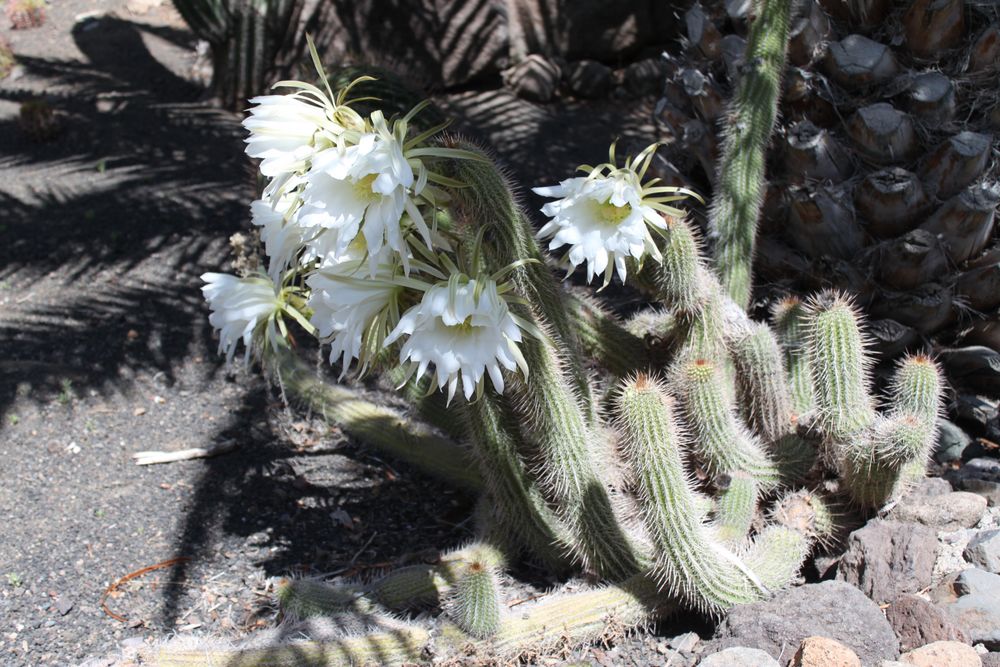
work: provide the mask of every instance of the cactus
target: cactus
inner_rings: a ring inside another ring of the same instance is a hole
[[[303,83],[289,105],[303,122],[318,123],[289,169],[300,178],[269,183],[272,210],[293,202],[276,222],[285,233],[301,214],[328,221],[311,197],[313,162],[334,166],[314,178],[323,185],[356,165],[339,163],[364,138],[366,151],[388,142],[412,172],[406,181],[401,160],[337,185],[334,196],[371,207],[396,180],[405,208],[393,233],[371,232],[366,216],[334,245],[305,240],[270,291],[259,276],[235,287],[239,307],[228,313],[224,300],[208,295],[230,354],[239,331],[289,388],[357,438],[483,493],[478,520],[482,543],[442,556],[438,564],[403,567],[370,584],[290,583],[279,594],[290,618],[321,612],[383,618],[368,636],[386,664],[420,658],[510,661],[560,646],[615,636],[681,607],[718,615],[733,605],[760,600],[794,581],[814,542],[829,539],[839,525],[838,504],[862,513],[880,510],[919,475],[934,437],[942,387],[937,365],[922,355],[902,362],[883,407],[872,394],[864,324],[846,296],[822,293],[805,304],[787,299],[774,311],[774,329],[747,316],[740,269],[711,268],[684,213],[669,205],[687,192],[643,180],[655,145],[619,166],[612,147],[610,161],[538,194],[560,198],[543,209],[552,220],[538,233],[570,248],[561,261],[575,266],[587,262],[587,279],[638,276],[654,303],[624,324],[594,298],[573,296],[556,280],[501,168],[473,143],[422,131],[411,139],[412,112],[390,125],[377,110],[365,119],[334,94]],[[363,373],[379,367],[410,395],[441,388],[448,396],[423,411],[436,421],[464,423],[464,446],[320,380],[297,366],[281,335],[294,321],[308,331],[333,331],[321,341],[343,351],[344,371],[356,358]],[[765,59],[748,77],[737,108],[758,123],[773,116],[777,39],[787,28],[787,3],[765,0],[752,30],[749,51]],[[504,609],[500,569],[521,556],[550,569],[588,571],[605,586],[550,596],[509,613]],[[391,641],[383,631],[384,612],[429,608],[445,613],[405,624]],[[725,178],[759,187],[764,175],[755,155],[724,167]],[[354,635],[342,639],[321,665],[373,659]],[[312,298],[317,273],[355,300],[330,316],[328,301]],[[252,651],[227,655],[239,664],[283,664],[291,645],[270,655]],[[731,135],[762,149],[770,123]],[[325,643],[303,645],[308,656],[324,656]],[[262,309],[259,320],[244,321],[250,307]],[[824,480],[825,495],[805,490]],[[349,328],[356,311],[364,326]],[[321,233],[339,233],[336,220]],[[397,365],[383,348],[399,352]],[[210,289],[225,282],[213,274]],[[722,236],[725,248],[740,241]]]
[[[752,270],[758,220],[764,196],[766,150],[775,124],[788,43],[792,4],[791,0],[760,0],[756,20],[751,24],[744,59],[745,64],[731,107],[717,181],[718,192],[711,209],[711,227],[717,235],[715,265],[726,291],[737,304],[746,308],[751,300]]]
[[[212,90],[223,106],[232,109],[242,108],[250,97],[261,93],[277,66],[289,53],[301,51],[301,38],[296,27],[303,4],[300,0],[175,0],[174,4],[185,21],[198,38],[207,41],[211,48],[213,69]]]

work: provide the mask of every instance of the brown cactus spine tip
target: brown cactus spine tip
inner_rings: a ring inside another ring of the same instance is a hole
[[[920,181],[915,174],[898,167],[893,167],[869,173],[854,191],[854,201],[855,209],[866,222],[868,231],[876,237],[886,238],[898,236],[912,229],[921,215],[927,212],[930,202]]]
[[[941,51],[953,48],[960,44],[965,35],[965,0],[915,0],[903,16],[904,29],[907,46],[914,55],[924,58],[932,58],[939,55]]]

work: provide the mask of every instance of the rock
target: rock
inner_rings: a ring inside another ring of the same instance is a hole
[[[601,98],[606,97],[610,91],[612,80],[612,70],[604,64],[591,60],[582,60],[570,64],[566,70],[566,82],[569,89],[575,96],[588,99]]]
[[[697,667],[780,667],[779,663],[767,653],[761,650],[743,647],[731,647],[703,658]]]
[[[906,594],[894,600],[886,610],[886,616],[900,642],[900,650],[907,651],[938,641],[957,641],[968,642],[968,635],[950,619],[943,609],[915,595]]]
[[[969,644],[953,641],[938,641],[905,653],[901,656],[900,661],[905,664],[920,667],[981,667],[982,662],[977,652]]]
[[[879,603],[887,602],[905,593],[913,593],[930,585],[938,546],[935,532],[929,527],[917,524],[875,520],[850,535],[845,553],[838,567],[837,578],[858,587],[869,597]]]
[[[555,62],[538,54],[531,54],[515,66],[504,71],[503,76],[504,81],[518,96],[530,101],[539,102],[547,102],[551,100],[556,91],[560,77],[561,70]]]
[[[860,659],[851,649],[836,641],[825,637],[816,636],[804,639],[791,662],[792,667],[861,667]]]
[[[953,589],[957,596],[984,594],[1000,595],[1000,575],[993,574],[976,568],[969,568],[958,573],[953,585]]]
[[[768,601],[734,607],[718,627],[715,638],[706,645],[706,652],[734,646],[746,646],[760,649],[788,663],[791,657],[789,647],[798,646],[806,637],[819,636],[829,637],[852,649],[864,665],[876,664],[880,659],[894,659],[898,657],[898,641],[879,607],[854,586],[840,581],[828,581],[817,584],[809,584],[782,592]]]
[[[989,650],[1000,650],[1000,590],[992,593],[977,593],[960,597],[957,601],[946,608],[947,612],[953,620],[967,630],[972,642],[983,643]]]
[[[938,463],[944,463],[961,460],[964,452],[973,442],[972,438],[954,423],[946,419],[938,419],[938,436],[933,456]]]
[[[64,597],[60,596],[56,601],[56,608],[60,615],[65,616],[73,609],[74,603],[70,600]]]
[[[971,528],[979,522],[987,508],[987,499],[972,493],[958,491],[943,496],[925,497],[906,496],[893,511],[890,517],[898,521],[909,521],[930,526],[942,531],[953,531],[962,528]]]
[[[963,554],[964,558],[970,563],[990,573],[1000,574],[1000,529],[982,532],[970,541]]]
[[[985,497],[990,506],[1000,506],[1000,461],[990,458],[973,458],[957,470],[948,471],[945,476],[956,489],[972,492]]]
[[[700,641],[699,635],[694,632],[687,632],[669,639],[667,643],[668,647],[683,652],[692,652]]]
[[[981,658],[983,667],[1000,667],[1000,653],[994,652],[990,652],[980,656]]]
[[[657,94],[662,92],[666,78],[670,72],[669,64],[661,58],[648,58],[630,64],[625,70],[625,86],[627,91],[634,96],[641,96]]]

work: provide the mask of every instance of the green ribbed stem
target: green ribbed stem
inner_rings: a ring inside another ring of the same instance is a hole
[[[626,439],[626,452],[638,485],[645,522],[657,555],[655,572],[665,588],[698,609],[714,612],[761,599],[777,586],[774,581],[765,585],[737,554],[714,541],[712,527],[704,523],[695,509],[695,495],[691,481],[685,473],[681,454],[688,445],[679,426],[674,402],[657,382],[645,376],[640,376],[624,386],[618,404],[619,419]],[[789,558],[780,565],[768,564],[769,570],[797,571],[805,554],[798,552],[780,557],[780,550],[765,540],[752,546],[751,554],[766,548],[770,557]]]
[[[589,425],[595,423],[597,416],[589,375],[584,367],[576,324],[568,309],[566,293],[544,261],[544,257],[535,239],[534,231],[516,203],[509,184],[500,170],[477,145],[460,140],[448,140],[445,145],[479,154],[487,161],[461,160],[451,161],[454,178],[469,186],[455,191],[458,226],[467,225],[469,238],[474,238],[481,228],[485,228],[484,242],[493,270],[498,270],[518,261],[533,260],[510,273],[509,280],[515,284],[518,292],[537,308],[543,321],[549,326],[556,345],[563,353],[564,363],[574,389],[573,393]]]
[[[766,443],[771,443],[791,433],[794,429],[791,394],[786,379],[781,350],[775,337],[766,325],[753,322],[749,332],[734,342],[731,349],[736,369],[738,392],[743,415],[747,422]]]
[[[624,579],[640,570],[640,556],[626,534],[612,508],[611,500],[596,464],[593,448],[598,435],[588,428],[572,395],[572,389],[560,371],[560,356],[548,341],[529,339],[523,342],[522,351],[531,371],[528,382],[517,382],[517,405],[529,439],[538,449],[544,462],[540,470],[541,481],[574,539],[574,551],[588,566],[604,577],[611,579]]]
[[[749,306],[752,290],[752,269],[758,220],[765,192],[765,158],[770,137],[775,123],[789,35],[790,18],[793,4],[791,0],[760,0],[756,7],[757,15],[750,27],[743,61],[745,65],[731,107],[723,144],[715,195],[710,214],[710,227],[718,233],[714,266],[727,292],[743,309]]]
[[[748,474],[741,472],[734,472],[729,475],[725,487],[720,490],[715,519],[713,523],[716,539],[731,548],[739,546],[748,535],[757,510],[759,490],[756,480]]]
[[[499,589],[496,573],[487,565],[476,562],[471,563],[455,585],[451,616],[457,625],[466,633],[476,638],[485,639],[495,635],[500,627],[502,613]]]
[[[809,363],[808,345],[807,314],[804,304],[796,297],[787,297],[775,305],[773,314],[775,333],[783,349],[785,365],[788,375],[788,385],[790,390],[793,410],[798,415],[803,415],[815,408],[815,397],[812,372]]]
[[[700,250],[700,244],[689,222],[685,220],[669,216],[665,218],[668,227],[666,241],[662,250],[663,259],[655,273],[657,280],[659,300],[676,314],[692,315],[700,311],[705,299],[707,287],[702,279],[704,271]]]
[[[734,471],[742,471],[754,477],[763,492],[772,488],[779,482],[779,471],[764,451],[755,436],[746,429],[737,417],[734,405],[724,388],[724,378],[716,363],[706,359],[680,359],[672,374],[672,388],[679,400],[694,439],[692,447],[712,475],[722,475]]]
[[[846,298],[833,293],[824,293],[814,298],[809,305],[809,362],[812,372],[819,424],[828,436],[850,449],[857,440],[856,436],[873,422],[875,415],[868,389],[870,383],[864,339],[861,332],[859,316]]]
[[[515,417],[504,399],[489,391],[478,400],[464,406],[468,430],[475,446],[474,452],[482,471],[488,493],[492,501],[491,509],[499,521],[509,532],[505,537],[516,546],[524,546],[538,559],[558,569],[564,568],[571,541],[559,519],[548,506],[520,458],[519,451],[525,446],[519,442],[520,434]]]

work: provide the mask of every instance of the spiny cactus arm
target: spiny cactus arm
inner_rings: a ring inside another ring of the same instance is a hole
[[[805,306],[798,297],[786,297],[775,304],[772,314],[776,334],[783,349],[793,409],[797,415],[804,415],[815,407],[812,372],[809,363],[806,312]]]
[[[642,368],[649,364],[649,358],[644,340],[628,330],[595,299],[584,294],[571,294],[570,299],[570,313],[575,323],[581,344],[585,353],[614,375],[623,376]]]
[[[285,643],[271,647],[234,649],[198,645],[188,648],[189,642],[168,643],[154,649],[143,649],[140,653],[145,664],[161,667],[351,667],[374,664],[388,667],[420,662],[424,651],[431,639],[431,631],[414,624],[399,624],[394,630],[347,637],[330,641]]]
[[[757,575],[768,590],[775,591],[787,586],[794,580],[810,550],[810,540],[806,535],[785,526],[772,525],[765,528],[756,536],[744,556],[744,560],[749,568]]]
[[[812,372],[817,411],[817,421],[826,435],[849,449],[854,442],[860,446],[861,439],[854,438],[873,423],[875,414],[869,390],[870,381],[869,374],[870,360],[866,353],[866,342],[860,326],[860,316],[847,298],[832,292],[825,292],[813,298],[808,305],[809,364]]]
[[[790,18],[793,2],[789,0],[760,0],[757,4],[757,16],[750,26],[744,58],[743,72],[732,103],[716,185],[717,190],[710,213],[710,227],[717,233],[715,267],[728,294],[743,308],[749,307],[752,289],[752,269],[757,227],[765,186],[765,158],[767,146],[775,123],[788,42]]]
[[[534,260],[513,271],[509,278],[525,298],[537,308],[542,318],[551,328],[551,334],[560,349],[574,388],[574,394],[589,424],[595,423],[597,414],[588,373],[584,367],[576,325],[567,307],[565,291],[552,274],[534,237],[534,231],[517,204],[508,183],[499,167],[476,144],[456,139],[445,139],[447,147],[462,149],[482,156],[484,161],[458,160],[452,162],[454,179],[469,186],[456,191],[453,206],[459,220],[472,227],[472,237],[481,226],[486,228],[484,246],[493,252],[494,271],[519,261]]]
[[[290,350],[277,350],[263,362],[288,394],[328,420],[339,425],[347,432],[367,445],[388,453],[413,465],[425,473],[446,481],[460,488],[475,492],[481,489],[481,479],[469,453],[453,441],[436,434],[426,426],[410,420],[392,410],[365,400],[349,389],[327,383]]]
[[[700,241],[689,221],[665,215],[666,229],[661,263],[653,269],[658,289],[658,299],[673,312],[681,317],[699,312],[702,308],[705,297],[706,287],[703,274],[705,270],[702,259]]]
[[[389,667],[410,663],[425,664],[429,659],[454,660],[466,665],[470,661],[506,664],[548,652],[570,649],[600,640],[612,641],[660,616],[665,616],[676,609],[676,604],[662,599],[654,582],[646,577],[635,576],[617,585],[590,589],[580,592],[555,594],[502,615],[497,632],[490,639],[479,640],[467,634],[454,624],[444,623],[430,629],[414,624],[396,622],[394,630],[325,641],[307,641],[262,648],[219,648],[189,643],[169,643],[159,647],[142,650],[141,659],[159,667],[350,667],[373,664]]]
[[[723,488],[721,488],[713,526],[716,539],[731,548],[740,545],[749,533],[758,505],[759,487],[756,481],[751,475],[741,472],[734,472],[729,475]]]
[[[767,585],[734,553],[712,539],[713,529],[703,522],[694,509],[694,495],[691,481],[685,474],[680,452],[685,445],[685,437],[679,425],[674,402],[659,383],[649,377],[640,375],[624,385],[618,403],[619,418],[627,440],[627,455],[640,490],[644,518],[658,557],[654,571],[668,591],[681,597],[701,610],[717,612],[734,605],[762,599],[776,584]],[[780,554],[779,548],[768,546],[773,557],[790,559],[781,566],[786,571],[797,571],[803,556],[798,553]]]
[[[747,422],[766,443],[771,443],[792,432],[794,428],[791,394],[788,388],[781,350],[769,327],[759,323],[750,325],[750,331],[733,342],[731,351],[736,370],[737,386],[743,415]]]
[[[771,489],[779,482],[780,472],[762,448],[757,438],[745,428],[738,419],[732,399],[725,390],[723,372],[714,361],[702,358],[691,358],[685,355],[678,359],[671,373],[672,391],[678,398],[693,436],[693,448],[712,475],[724,475],[734,471],[742,471],[751,475],[763,491]]]
[[[894,498],[898,498],[910,485],[925,475],[927,462],[936,438],[937,421],[941,408],[941,373],[936,364],[926,355],[911,355],[900,361],[890,385],[890,409],[887,414],[876,418],[861,447],[846,453],[844,481],[855,502],[865,508],[879,508]]]
[[[449,615],[466,634],[481,639],[485,639],[494,636],[499,630],[502,616],[499,584],[496,572],[488,565],[477,561],[469,564],[465,571],[458,580],[455,586]]]
[[[284,580],[277,589],[277,599],[282,612],[296,618],[354,613],[362,616],[377,613],[378,605],[391,611],[418,610],[439,606],[450,594],[456,582],[473,562],[494,569],[502,567],[507,563],[502,553],[490,545],[479,541],[470,545],[444,553],[436,563],[405,566],[394,570],[369,584],[332,584],[310,579],[298,579]]]
[[[485,393],[478,400],[464,405],[467,427],[474,445],[473,453],[484,473],[483,478],[498,520],[511,533],[504,537],[518,546],[526,546],[533,556],[560,569],[565,565],[571,539],[558,518],[548,505],[526,470],[518,452],[520,432],[512,414],[504,399],[491,393]]]
[[[937,364],[925,354],[907,355],[899,362],[890,386],[889,394],[890,400],[890,415],[911,415],[934,427],[939,419],[942,409],[942,390],[943,384],[941,371]]]
[[[531,371],[530,379],[512,383],[516,392],[516,406],[529,441],[535,445],[544,461],[540,469],[540,481],[554,501],[558,512],[573,537],[574,554],[602,577],[621,580],[639,571],[641,558],[636,547],[622,530],[620,522],[613,509],[610,496],[597,469],[592,450],[597,434],[587,426],[574,398],[572,388],[561,369],[560,357],[550,341],[530,338],[522,342],[522,352]]]

